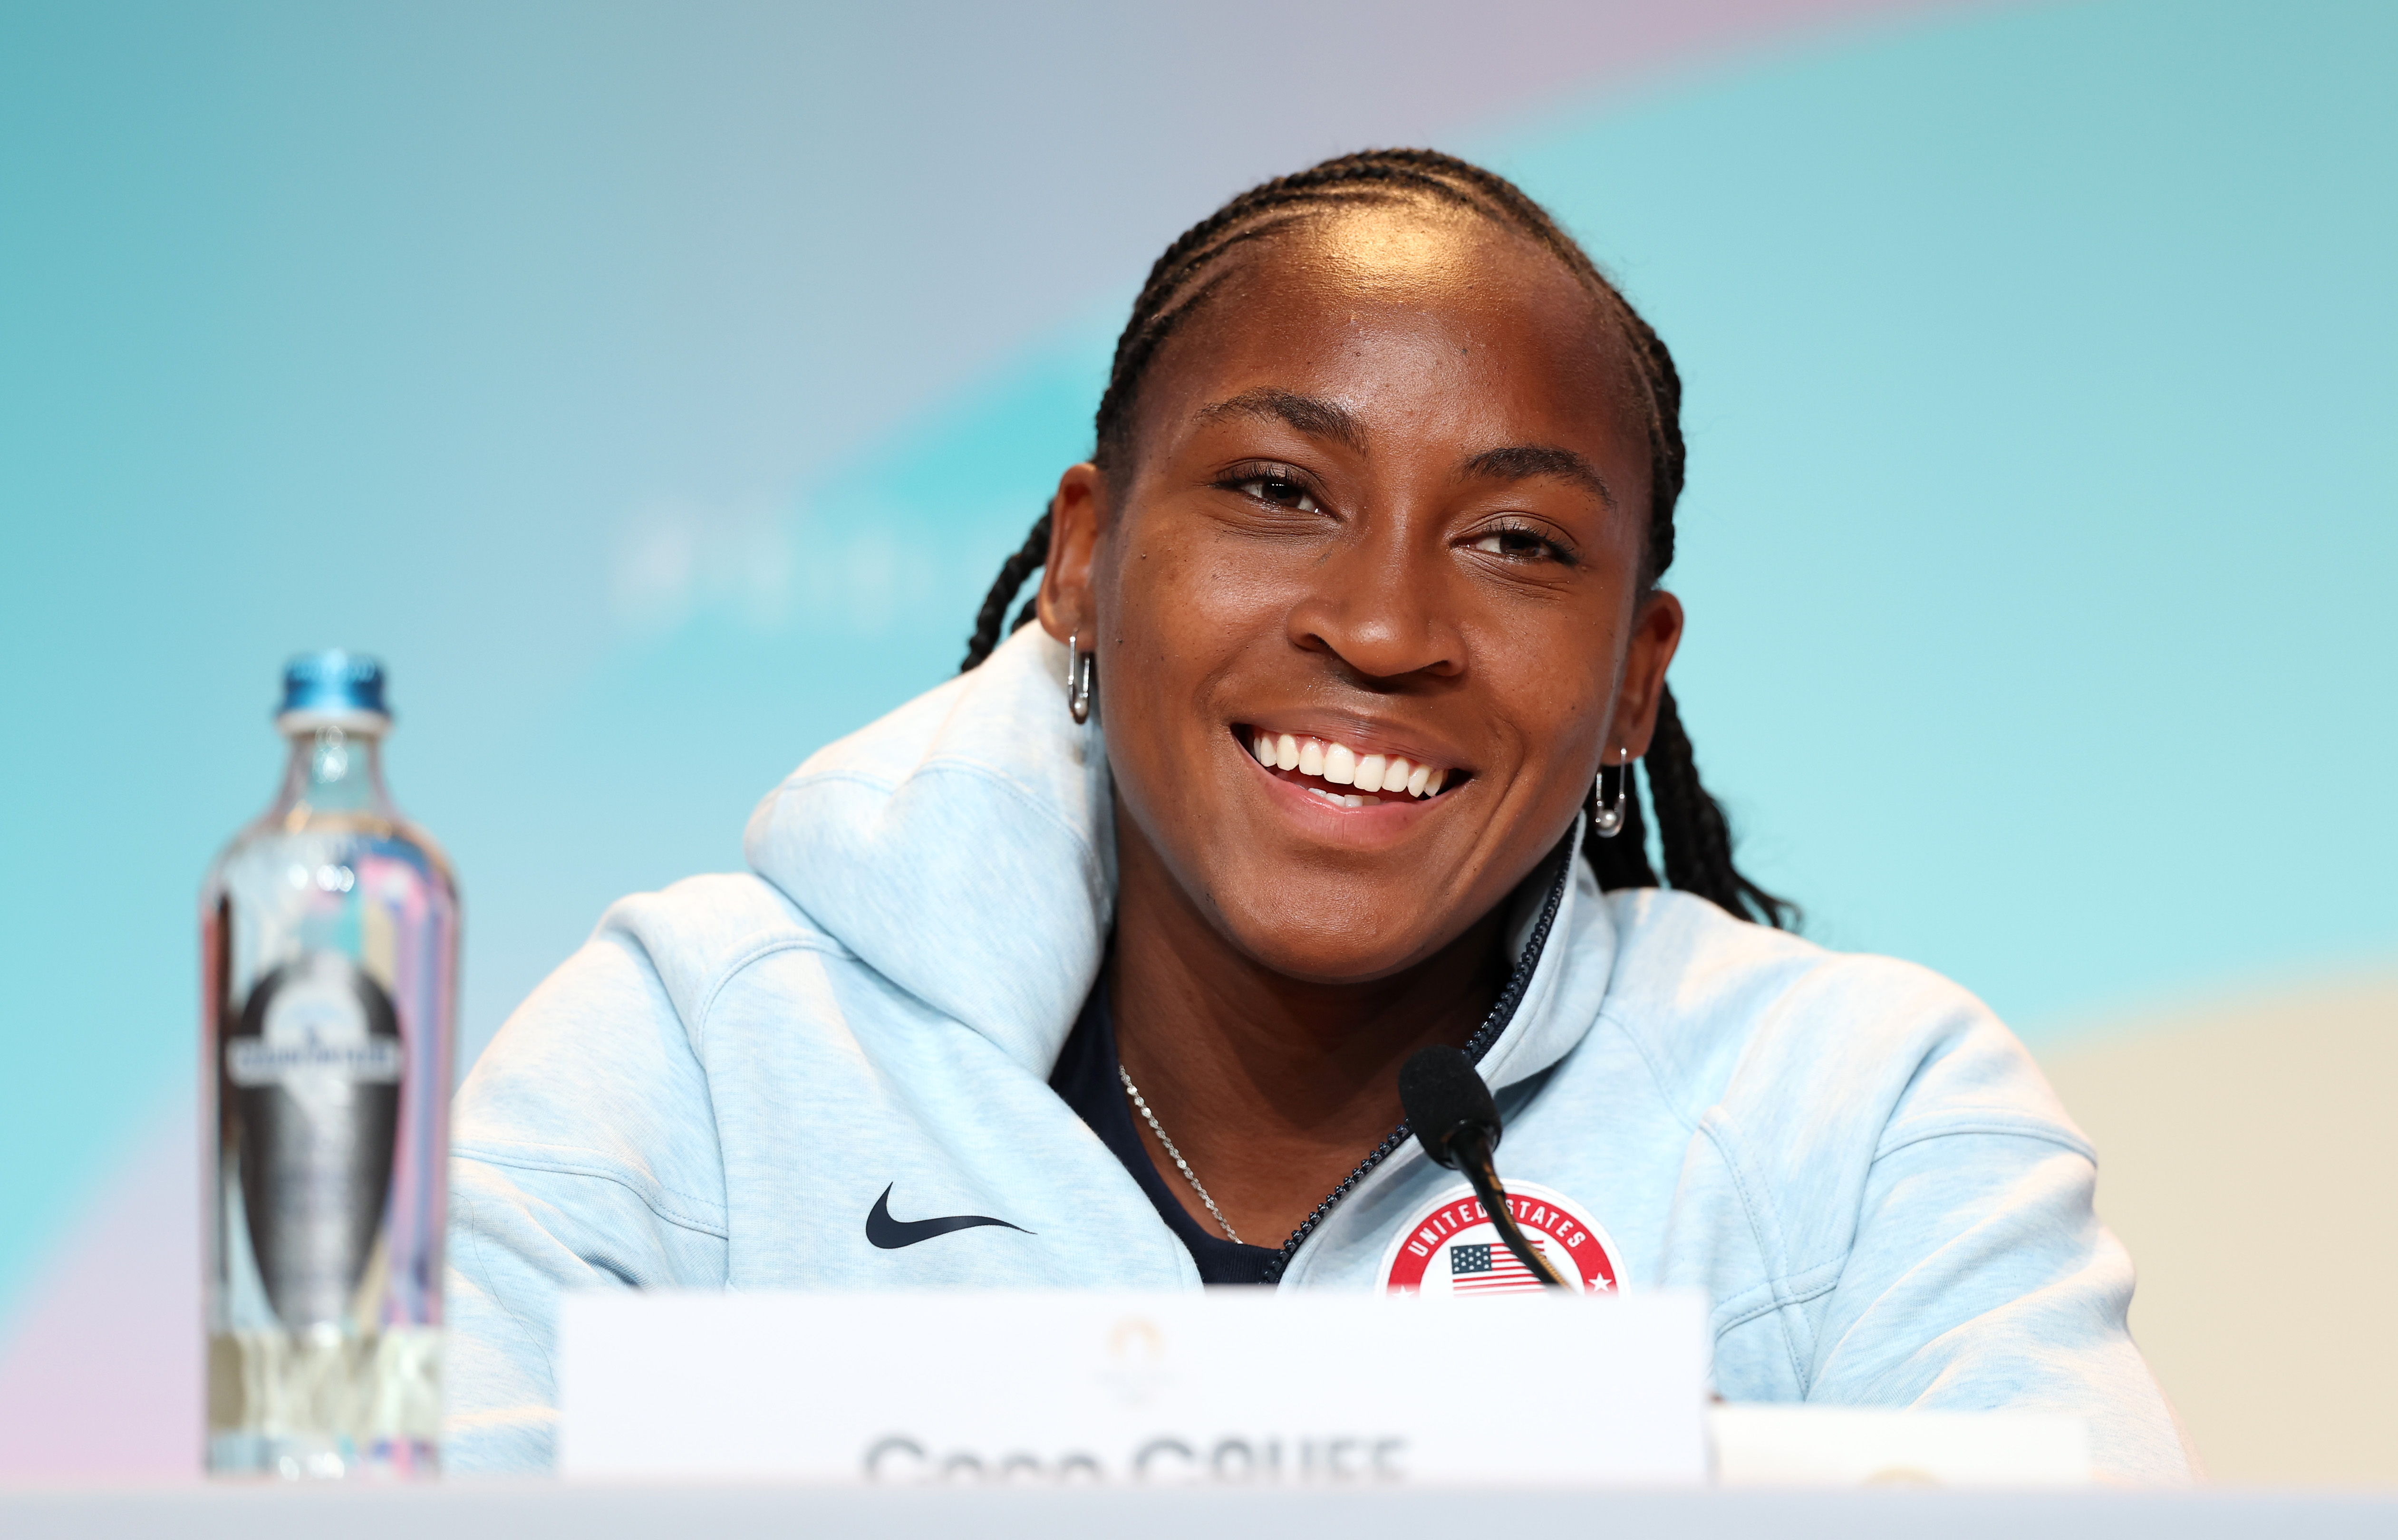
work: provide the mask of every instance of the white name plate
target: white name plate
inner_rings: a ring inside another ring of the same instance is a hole
[[[1229,1289],[1174,1294],[980,1292],[873,1293],[579,1292],[566,1297],[561,1319],[559,1469],[570,1478],[658,1480],[1319,1485],[1491,1484],[1698,1486],[1707,1476],[1704,1308],[1699,1296],[1676,1293],[1451,1301]]]

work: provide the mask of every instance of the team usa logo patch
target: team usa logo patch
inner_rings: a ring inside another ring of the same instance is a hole
[[[1381,1269],[1385,1290],[1392,1293],[1471,1297],[1480,1295],[1539,1292],[1543,1285],[1509,1251],[1480,1200],[1462,1185],[1438,1198],[1412,1219],[1387,1251]],[[1508,1183],[1506,1197],[1516,1223],[1564,1279],[1588,1294],[1617,1292],[1620,1260],[1610,1236],[1586,1212],[1556,1191],[1528,1183]]]

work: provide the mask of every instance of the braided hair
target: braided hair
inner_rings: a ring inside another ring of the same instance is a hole
[[[1665,344],[1546,211],[1506,179],[1457,158],[1431,150],[1381,150],[1343,155],[1249,189],[1181,234],[1154,262],[1115,348],[1110,378],[1097,413],[1094,462],[1103,469],[1128,457],[1136,397],[1150,365],[1165,342],[1229,274],[1222,259],[1331,208],[1409,201],[1429,202],[1475,214],[1541,245],[1579,280],[1631,357],[1647,419],[1652,489],[1639,579],[1643,592],[1654,586],[1675,556],[1674,512],[1684,483],[1685,449],[1679,424],[1680,379]],[[1712,901],[1734,916],[1786,928],[1798,919],[1797,906],[1760,889],[1733,866],[1729,822],[1700,780],[1670,689],[1663,690],[1646,775],[1668,885]],[[1017,551],[1006,559],[979,612],[961,671],[979,665],[998,644],[1008,605],[1047,557],[1052,520],[1045,511]],[[1603,890],[1659,885],[1648,861],[1637,770],[1623,768],[1627,821],[1618,837],[1585,837],[1584,851]],[[1032,620],[1036,603],[1029,599],[1014,619],[1012,630]]]

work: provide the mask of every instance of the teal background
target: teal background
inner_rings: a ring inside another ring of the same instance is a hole
[[[283,656],[337,643],[383,656],[400,718],[388,766],[399,797],[451,847],[465,890],[467,1054],[618,893],[736,864],[748,807],[803,754],[947,675],[990,573],[1082,451],[1113,327],[1153,250],[1245,181],[1403,131],[1490,161],[1550,204],[1622,280],[1681,359],[1692,468],[1675,572],[1692,626],[1675,677],[1704,773],[1732,808],[1754,874],[1804,902],[1819,939],[1919,958],[1977,989],[2037,1041],[2064,1041],[2155,1004],[2387,963],[2398,947],[2391,710],[2398,259],[2398,11],[2381,5],[2108,2],[1957,7],[1734,40],[1599,86],[1559,75],[1529,100],[1487,84],[1461,117],[1315,117],[1286,136],[1228,129],[1205,68],[1170,80],[1165,127],[1038,105],[1006,60],[1045,48],[1115,74],[1140,37],[1028,21],[1031,37],[936,42],[908,89],[939,122],[874,107],[894,75],[843,65],[872,40],[829,12],[430,8],[402,23],[366,8],[16,8],[0,24],[0,1325],[151,1133],[188,1118],[195,1018],[195,892],[212,850],[271,795],[280,751],[265,722]],[[1226,91],[1300,90],[1309,71],[1260,65]],[[1098,158],[1058,166],[988,147],[1011,136]]]

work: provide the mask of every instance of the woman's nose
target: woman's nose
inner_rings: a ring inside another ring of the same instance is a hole
[[[1339,542],[1310,566],[1308,590],[1288,616],[1292,643],[1305,649],[1326,652],[1363,678],[1393,679],[1425,671],[1447,676],[1463,666],[1462,636],[1445,595],[1446,578],[1437,549],[1425,550],[1426,541],[1409,538],[1408,519],[1382,517]]]

